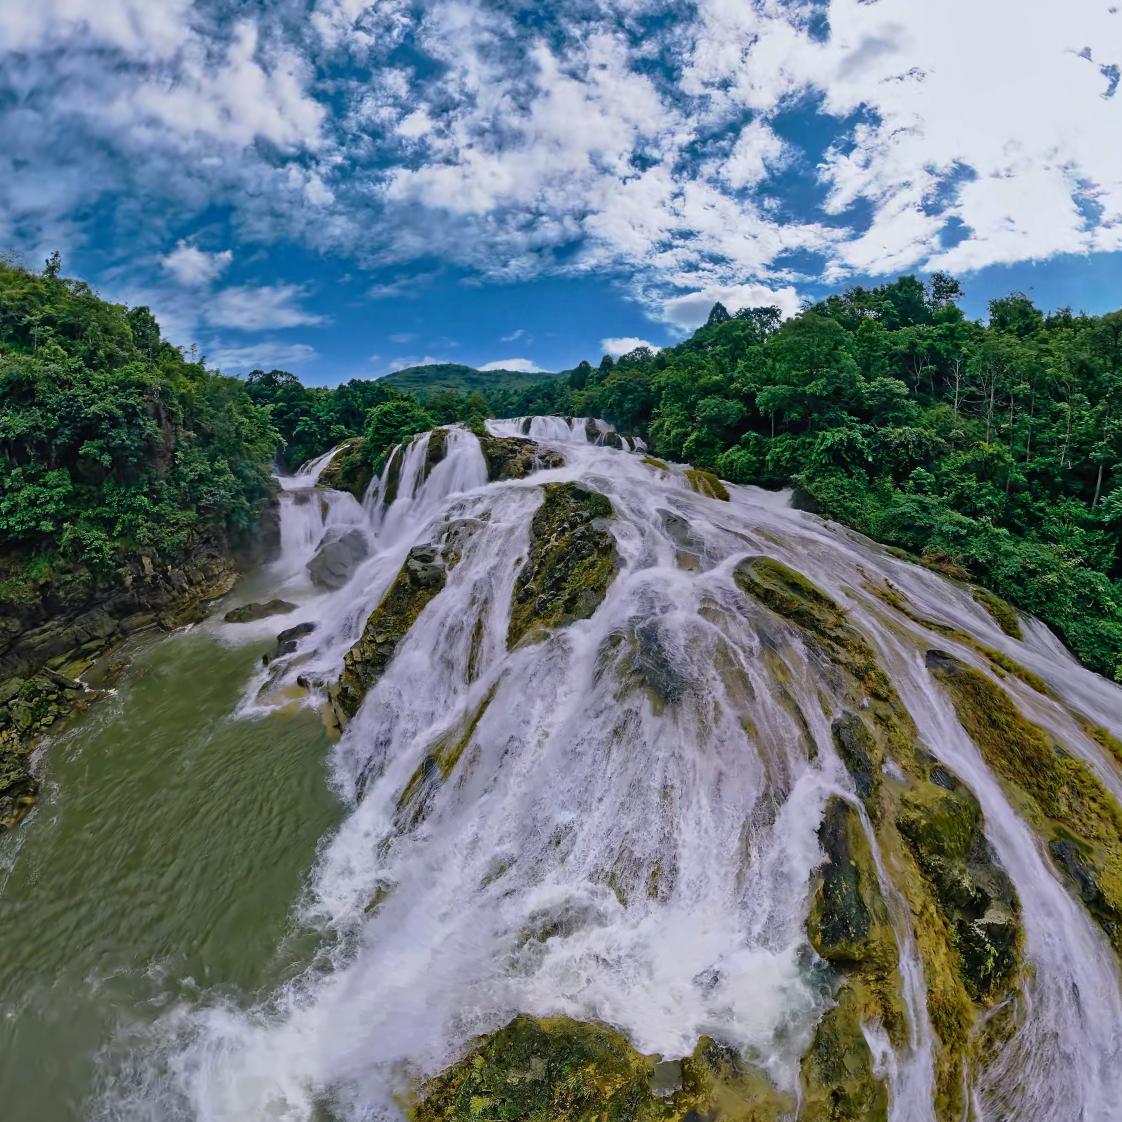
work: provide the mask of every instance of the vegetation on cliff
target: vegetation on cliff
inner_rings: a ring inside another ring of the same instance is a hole
[[[54,261],[41,276],[0,262],[0,536],[6,545],[0,560],[0,604],[18,613],[46,594],[55,603],[81,601],[93,586],[118,583],[114,574],[126,558],[139,554],[167,564],[185,556],[200,539],[245,537],[255,526],[271,492],[269,465],[278,441],[268,410],[254,403],[241,381],[215,373],[166,342],[147,307],[126,308],[103,301],[82,282],[62,278]]]

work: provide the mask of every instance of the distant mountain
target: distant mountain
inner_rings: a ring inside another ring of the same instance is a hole
[[[501,391],[517,391],[552,379],[563,377],[563,373],[493,370],[483,371],[464,365],[448,363],[409,367],[386,376],[382,381],[395,389],[422,397],[450,389],[462,393],[469,393],[477,390],[485,394]]]

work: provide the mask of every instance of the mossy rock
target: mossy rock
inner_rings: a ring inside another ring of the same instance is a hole
[[[344,442],[340,449],[322,471],[317,482],[317,486],[350,493],[361,502],[365,496],[374,475],[374,465],[363,438],[357,437]]]
[[[973,599],[985,608],[993,619],[1007,636],[1019,640],[1024,638],[1020,620],[1015,609],[1008,602],[989,590],[976,586],[972,591]]]
[[[888,1091],[884,1081],[874,1074],[872,1055],[861,1028],[862,1006],[856,990],[847,984],[838,992],[836,1005],[825,1014],[817,1028],[811,1045],[802,1062],[803,1099],[799,1115],[800,1122],[887,1122]]]
[[[906,1023],[898,969],[899,953],[886,906],[882,898],[871,848],[857,812],[844,800],[835,796],[828,801],[817,836],[828,858],[815,875],[807,926],[808,938],[818,954],[850,979],[846,982],[863,1001],[863,1017],[879,1019],[894,1042],[903,1043]]]
[[[927,666],[948,691],[962,725],[1017,806],[1046,841],[1054,861],[1073,892],[1108,936],[1116,952],[1122,957],[1122,808],[1089,767],[1022,715],[1006,692],[986,676],[944,652],[928,651]]]
[[[692,490],[704,496],[724,501],[730,501],[730,495],[724,484],[714,473],[696,468],[686,468],[685,476]]]
[[[432,796],[438,787],[449,779],[472,740],[479,724],[493,699],[498,683],[487,692],[479,705],[457,726],[434,743],[408,781],[398,801],[397,825],[402,829],[409,829],[424,817]]]
[[[740,589],[798,628],[813,656],[827,666],[833,689],[847,707],[834,723],[834,744],[852,776],[874,826],[878,848],[893,883],[907,904],[918,951],[923,962],[929,1017],[939,1041],[936,1057],[936,1107],[938,1118],[949,1121],[963,1116],[964,1065],[976,1055],[971,1036],[980,1010],[970,992],[988,1000],[1006,974],[1006,959],[965,961],[963,951],[970,953],[966,929],[955,930],[955,912],[940,903],[937,880],[921,867],[913,847],[896,826],[906,793],[930,784],[937,764],[920,742],[917,729],[869,643],[836,602],[805,577],[772,558],[753,557],[736,566],[733,576]],[[1021,939],[1014,912],[1012,930],[991,930],[994,945],[1004,938]],[[851,976],[848,982],[860,1004],[867,1004],[868,996]],[[991,929],[983,925],[980,931],[990,937]]]
[[[1021,948],[1020,906],[1013,884],[997,860],[982,830],[982,812],[973,794],[943,769],[940,773],[951,780],[953,787],[938,783],[914,783],[902,796],[896,822],[899,832],[907,841],[947,923],[960,961],[960,972],[972,1001],[986,1007],[1009,994],[1019,968]]]
[[[29,771],[27,755],[10,747],[0,747],[0,833],[12,828],[29,812],[35,801],[38,793],[38,783]]]
[[[639,1054],[621,1033],[607,1026],[560,1017],[542,1018],[520,1015],[499,1031],[483,1039],[466,1057],[424,1085],[409,1112],[412,1122],[687,1122],[774,1122],[787,1115],[793,1105],[731,1052],[703,1039],[693,1056],[681,1061],[677,1089],[658,1088],[655,1058]]]
[[[507,481],[524,478],[536,471],[556,468],[564,466],[564,458],[560,453],[543,447],[531,440],[520,437],[497,437],[486,434],[479,437],[481,450],[487,466],[489,482]]]
[[[547,630],[590,617],[603,600],[619,565],[614,540],[602,523],[613,515],[610,501],[601,494],[574,483],[545,484],[543,501],[531,523],[528,557],[518,575],[512,595],[507,644],[512,648],[525,638],[539,637]]]
[[[385,672],[400,644],[424,608],[444,587],[446,576],[437,551],[434,546],[418,546],[411,551],[393,583],[367,620],[362,635],[346,654],[339,680],[330,692],[331,705],[338,723],[342,727],[356,714],[366,695]]]

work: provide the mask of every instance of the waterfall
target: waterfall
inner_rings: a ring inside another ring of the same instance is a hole
[[[1004,654],[1044,680],[1062,702],[1009,675],[999,681],[1023,711],[1122,797],[1122,773],[1078,716],[1122,736],[1122,689],[1081,667],[1043,625],[1027,620],[1023,641],[1007,637],[967,590],[835,524],[790,507],[789,496],[730,484],[728,502],[694,493],[682,468],[662,469],[589,440],[586,420],[536,417],[488,422],[489,433],[564,445],[565,466],[547,474],[606,495],[619,566],[596,612],[508,651],[509,608],[543,494],[538,477],[489,484],[479,441],[463,428],[442,429],[443,453],[434,463],[428,433],[395,450],[363,506],[312,492],[320,460],[283,484],[284,573],[293,574],[331,519],[361,518],[372,552],[343,590],[309,595],[301,610],[318,626],[305,651],[279,666],[278,686],[331,681],[412,548],[454,532],[457,552],[441,589],[426,602],[334,750],[331,779],[350,806],[346,821],[325,843],[297,919],[323,940],[315,966],[249,1010],[218,994],[184,1005],[107,1085],[102,1117],[217,1122],[270,1117],[285,1122],[399,1120],[398,1096],[459,1058],[472,1039],[523,1012],[603,1021],[622,1029],[641,1052],[683,1057],[705,1033],[739,1050],[781,1090],[798,1095],[800,1060],[833,996],[828,970],[807,945],[808,884],[825,857],[817,833],[831,796],[859,809],[897,938],[907,1033],[896,1045],[875,1022],[863,1026],[896,1122],[934,1122],[935,1047],[922,961],[908,910],[830,730],[842,695],[819,650],[742,593],[732,571],[747,556],[771,557],[810,579],[866,638],[919,731],[923,749],[974,792],[985,818],[985,837],[1021,900],[1025,966],[1018,983],[1019,1016],[995,1060],[964,1075],[973,1122],[1106,1122],[1122,1120],[1122,978],[1104,934],[1064,884],[1032,827],[964,730],[923,658],[935,644],[990,675],[983,647]],[[461,743],[446,778],[426,765],[435,744]],[[885,606],[884,589],[908,600],[911,616]]]

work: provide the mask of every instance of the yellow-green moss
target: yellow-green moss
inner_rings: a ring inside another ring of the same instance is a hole
[[[984,607],[1005,634],[1014,639],[1023,640],[1023,632],[1018,615],[1015,610],[1008,602],[989,590],[979,587],[973,587],[972,593],[974,600]]]
[[[948,691],[961,723],[988,764],[1044,839],[1054,860],[1073,891],[1108,935],[1117,953],[1122,954],[1122,809],[1086,764],[1055,742],[1045,730],[1025,719],[1004,690],[982,674],[941,651],[928,653],[928,667]]]
[[[427,797],[439,784],[447,781],[470,743],[495,694],[497,687],[497,682],[487,693],[479,704],[462,723],[442,736],[434,743],[408,781],[398,801],[398,810],[405,813],[416,800],[426,801]]]
[[[886,581],[884,585],[866,585],[873,594],[915,623],[929,630],[966,645],[987,659],[999,675],[1009,674],[1017,678],[1041,694],[1056,699],[1055,693],[1039,675],[1025,667],[1004,653],[982,643],[970,634],[954,626],[930,619],[919,614],[904,594],[897,587]]]
[[[424,1085],[408,1111],[412,1122],[683,1122],[687,1119],[711,1122],[775,1122],[793,1109],[793,1103],[730,1051],[703,1038],[694,1054],[678,1064],[657,1065],[655,1058],[639,1054],[621,1033],[602,1024],[580,1022],[562,1017],[542,1018],[520,1015],[499,1031],[482,1039],[466,1057]]]
[[[692,490],[704,496],[724,501],[730,501],[730,495],[727,489],[719,478],[711,472],[695,468],[686,468],[685,476]]]
[[[336,454],[321,472],[317,482],[317,486],[348,492],[361,502],[373,477],[373,464],[368,454],[365,440],[359,436],[344,442]]]
[[[528,636],[536,638],[549,629],[591,616],[603,599],[618,567],[613,536],[598,522],[613,517],[611,503],[605,496],[574,483],[545,484],[543,501],[531,522],[529,554],[514,585],[507,642],[511,648]]]
[[[338,724],[342,726],[354,716],[366,695],[386,670],[398,646],[424,608],[443,589],[446,578],[443,568],[438,565],[430,565],[420,574],[415,563],[419,551],[436,553],[429,547],[418,547],[412,551],[385,595],[368,618],[361,636],[344,657],[343,669],[337,683],[330,692],[331,706]]]
[[[663,472],[669,472],[669,468],[668,464],[650,455],[644,455],[641,459],[642,463]]]
[[[885,1082],[874,1074],[872,1055],[861,1028],[862,1002],[856,987],[846,983],[837,994],[835,1006],[826,1013],[817,1027],[811,1046],[803,1058],[801,1075],[803,1092],[799,1122],[887,1122],[888,1092]]]
[[[879,888],[876,867],[868,841],[857,812],[844,800],[835,796],[828,801],[817,836],[828,858],[814,876],[807,926],[808,938],[819,955],[847,976],[846,984],[861,1001],[861,1017],[879,1020],[898,1045],[905,1040],[906,1023],[898,970],[899,954],[888,913]]]
[[[962,959],[962,933],[954,929],[955,911],[940,894],[945,888],[918,862],[915,849],[896,827],[905,793],[928,783],[935,763],[919,742],[917,730],[871,647],[840,606],[805,577],[772,558],[755,557],[739,564],[733,576],[741,589],[796,626],[840,676],[837,684],[849,705],[834,724],[835,746],[851,774],[872,820],[883,861],[892,880],[908,905],[917,945],[924,967],[929,1018],[941,1044],[936,1056],[936,1108],[939,1119],[958,1119],[963,1109],[963,1070],[972,1053],[971,1035],[979,1009],[971,999],[967,980],[977,964]],[[988,1001],[987,988],[971,979],[969,988]],[[899,778],[884,778],[886,761],[896,764]],[[1011,987],[1014,974],[1001,971],[1004,984]],[[887,590],[889,602],[905,599]]]

